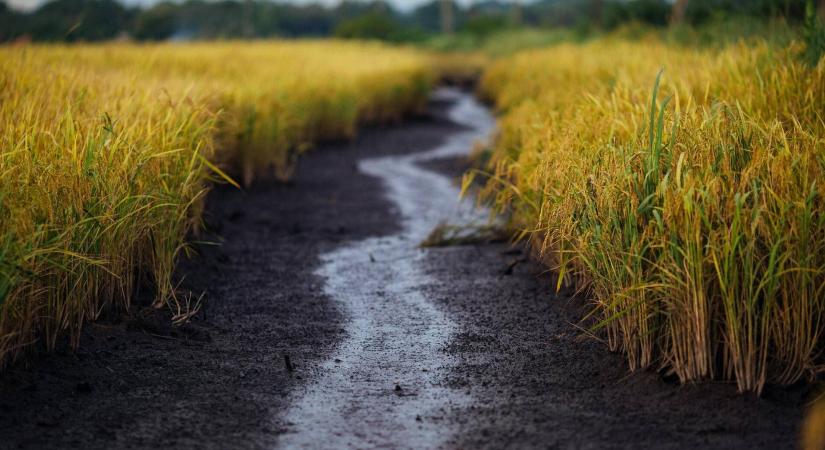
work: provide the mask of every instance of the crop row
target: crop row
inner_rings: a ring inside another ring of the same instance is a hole
[[[155,305],[186,304],[175,296],[173,273],[176,259],[185,247],[185,237],[198,226],[205,194],[212,182],[234,172],[247,184],[261,174],[289,177],[299,153],[321,140],[352,137],[360,123],[394,120],[423,106],[433,78],[425,57],[417,52],[374,44],[323,41],[138,45],[130,44],[0,47],[0,366],[10,362],[35,341],[51,347],[65,334],[76,345],[83,323],[98,316],[108,305],[127,306],[139,285],[149,283],[155,291]],[[177,309],[183,319],[186,309]]]
[[[482,90],[501,110],[500,134],[489,167],[486,196],[503,211],[530,242],[542,261],[558,272],[558,285],[574,285],[593,302],[590,325],[605,335],[612,349],[624,352],[632,369],[652,367],[674,374],[684,382],[703,379],[735,380],[742,391],[761,391],[766,382],[789,384],[822,370],[825,301],[825,61],[812,68],[799,61],[799,46],[737,45],[720,50],[701,50],[669,46],[653,41],[626,42],[606,39],[582,45],[565,45],[525,52],[495,62],[483,79]]]

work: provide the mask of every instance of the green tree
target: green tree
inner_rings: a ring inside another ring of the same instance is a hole
[[[162,3],[140,12],[135,19],[133,32],[135,39],[146,40],[164,40],[173,35],[177,28],[177,24],[176,9],[174,5],[167,3]]]
[[[675,0],[673,4],[670,20],[672,24],[676,25],[680,24],[684,21],[685,15],[689,2],[688,0]]]
[[[341,22],[335,29],[334,35],[339,38],[356,39],[366,39],[390,41],[396,42],[421,40],[424,37],[423,32],[418,29],[405,26],[388,15],[377,12],[372,12],[359,17]]]
[[[131,12],[126,10],[121,4],[113,0],[56,0],[45,4],[35,12],[26,16],[24,26],[25,32],[31,35],[33,39],[46,40],[89,41],[111,39],[117,36],[121,32],[127,29],[132,17]]]
[[[19,27],[21,20],[20,15],[9,9],[5,3],[0,3],[0,42],[7,41],[18,37],[21,33]]]

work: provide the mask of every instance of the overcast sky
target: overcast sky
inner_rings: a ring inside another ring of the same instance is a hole
[[[12,8],[25,11],[29,11],[34,9],[47,0],[0,0],[5,2]],[[432,0],[385,0],[401,11],[409,11],[422,4]],[[326,5],[334,5],[341,0],[280,0],[281,2],[298,4],[319,3]],[[119,0],[123,3],[129,5],[150,5],[158,0]],[[462,5],[472,4],[472,0],[456,0],[456,2]]]

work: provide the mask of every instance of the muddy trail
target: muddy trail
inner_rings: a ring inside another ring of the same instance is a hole
[[[245,192],[221,186],[208,198],[207,223],[211,231],[196,248],[199,254],[180,263],[181,293],[205,299],[199,315],[182,327],[169,327],[168,314],[137,306],[127,313],[112,314],[85,329],[80,350],[40,355],[0,376],[0,448],[769,448],[795,448],[806,388],[768,389],[761,399],[736,394],[735,386],[719,383],[682,386],[656,372],[628,373],[624,361],[597,341],[584,337],[576,325],[584,307],[580,300],[553,293],[550,276],[528,260],[521,248],[499,243],[421,249],[418,245],[438,223],[477,223],[486,214],[458,200],[457,179],[475,140],[486,138],[495,124],[487,111],[468,94],[445,89],[435,93],[427,114],[392,127],[367,129],[352,143],[326,145],[304,156],[291,183],[260,182]]]

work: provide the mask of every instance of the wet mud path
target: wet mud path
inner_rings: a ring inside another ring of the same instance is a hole
[[[437,94],[427,115],[396,126],[365,130],[353,143],[326,145],[306,155],[290,185],[262,182],[244,192],[222,186],[209,195],[207,221],[220,245],[197,245],[199,255],[181,263],[182,288],[207,299],[201,313],[186,327],[169,328],[167,315],[138,307],[126,314],[113,314],[85,330],[80,351],[42,355],[0,377],[0,448],[261,448],[794,448],[806,389],[769,389],[762,399],[739,396],[731,385],[679,386],[655,373],[627,374],[624,362],[593,340],[583,339],[574,325],[583,308],[577,300],[554,295],[548,275],[525,259],[521,249],[502,244],[421,249],[416,245],[438,221],[473,221],[479,213],[458,204],[456,181],[473,140],[484,136],[492,124],[488,115],[468,95],[452,92]]]
[[[441,427],[446,408],[459,408],[473,403],[463,390],[438,383],[455,366],[455,358],[443,351],[458,330],[455,323],[428,298],[422,288],[435,280],[423,270],[424,251],[418,246],[440,222],[463,223],[484,221],[483,212],[474,210],[470,202],[460,202],[458,189],[450,179],[419,166],[419,162],[467,156],[476,141],[487,139],[493,130],[494,120],[485,109],[471,97],[456,91],[440,90],[435,96],[450,103],[447,118],[467,128],[449,136],[442,144],[429,151],[397,156],[392,155],[358,161],[359,172],[381,180],[388,197],[401,215],[401,230],[393,235],[356,241],[321,256],[322,265],[317,272],[325,281],[325,292],[339,304],[347,316],[346,338],[314,376],[313,382],[298,392],[286,418],[290,430],[278,442],[285,448],[314,447],[321,443],[332,443],[339,448],[394,447],[413,444],[427,448],[439,448],[449,436]]]

